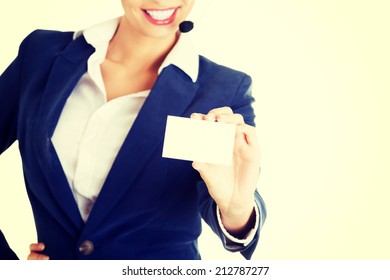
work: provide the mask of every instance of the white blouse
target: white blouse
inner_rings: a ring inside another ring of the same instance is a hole
[[[95,51],[88,60],[87,71],[82,77],[67,100],[53,134],[52,141],[77,204],[82,218],[86,221],[115,159],[140,110],[151,90],[133,93],[107,101],[106,92],[100,67],[105,58],[109,43],[115,33],[119,23],[119,18],[104,22],[74,34],[74,39],[83,34],[88,43],[94,47]],[[168,55],[160,68],[159,72],[168,65],[174,64],[180,68],[195,82],[198,76],[199,62],[198,54],[194,50],[189,42],[186,34],[182,34],[174,48]],[[246,244],[253,240],[253,235],[244,240],[238,240],[230,236],[222,226],[218,211],[218,217],[225,234],[233,241]]]
[[[123,143],[150,91],[151,90],[126,95],[107,102],[106,92],[100,67],[105,58],[109,43],[115,33],[119,23],[119,17],[96,25],[74,34],[74,39],[83,34],[88,43],[94,47],[95,51],[89,58],[87,64],[87,71],[82,77],[67,100],[55,129],[52,140],[67,179],[84,221],[86,221],[115,159]],[[171,64],[175,64],[191,77],[194,83],[197,79],[198,67],[198,56],[194,51],[185,36],[181,36],[177,44],[167,57],[159,71]]]

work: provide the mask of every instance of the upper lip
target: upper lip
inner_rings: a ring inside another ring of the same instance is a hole
[[[180,7],[170,7],[168,8],[145,8],[142,10],[147,11],[162,11],[171,10],[175,10],[179,8]]]
[[[154,9],[143,9],[143,12],[150,16],[151,17],[157,20],[166,20],[174,15],[179,7],[170,7],[172,8]]]

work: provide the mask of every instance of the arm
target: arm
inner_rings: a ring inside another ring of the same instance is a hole
[[[28,40],[26,38],[20,46],[18,55],[16,58],[0,76],[0,154],[6,150],[17,138],[17,124],[19,105],[20,88],[23,65],[23,50]]]
[[[251,93],[251,79],[246,75],[242,80],[231,108],[227,107],[213,109],[207,115],[193,114],[191,118],[237,124],[234,150],[233,163],[230,167],[193,162],[193,166],[200,174],[204,181],[201,185],[201,195],[200,204],[201,214],[204,219],[221,238],[224,242],[225,248],[231,251],[240,251],[246,258],[250,258],[257,244],[261,226],[264,222],[266,215],[265,205],[256,189],[260,168],[260,149],[254,124],[254,113],[251,104],[253,100]],[[241,243],[234,242],[228,239],[229,235],[239,239],[245,239],[257,224],[257,227],[249,239]],[[228,234],[224,234],[219,226],[216,205],[221,216],[221,221]],[[257,216],[255,213],[257,207]]]
[[[20,46],[18,55],[5,71],[0,75],[0,154],[13,144],[17,138],[17,126],[19,110],[20,86],[23,69],[24,51],[26,45],[30,37],[27,37]],[[4,255],[9,259],[19,259],[9,246],[0,230],[0,259],[2,259]],[[48,257],[38,253],[44,250],[44,243],[30,244],[30,253],[27,259],[34,259],[39,260],[48,259]]]
[[[266,210],[264,202],[260,195],[256,190],[255,195],[255,201],[259,210],[259,214],[258,221],[259,225],[249,243],[237,243],[229,239],[223,232],[218,221],[217,215],[215,214],[217,205],[216,204],[212,197],[210,197],[206,184],[204,182],[200,182],[198,186],[200,193],[199,202],[200,200],[200,213],[202,217],[205,221],[211,228],[215,234],[217,234],[222,241],[222,243],[225,249],[231,252],[240,252],[246,259],[250,259],[256,247],[259,240],[261,228],[265,220],[266,216]]]
[[[18,258],[16,254],[14,252],[9,246],[1,230],[0,231],[0,260],[18,260]]]

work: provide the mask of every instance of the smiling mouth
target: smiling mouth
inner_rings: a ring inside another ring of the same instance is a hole
[[[146,17],[152,24],[159,25],[166,25],[172,23],[175,19],[178,8],[171,8],[162,10],[154,9],[145,9],[143,10]]]

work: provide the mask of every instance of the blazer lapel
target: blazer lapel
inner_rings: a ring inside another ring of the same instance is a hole
[[[169,115],[173,115],[177,116],[186,115],[186,110],[194,98],[195,94],[198,89],[198,84],[194,84],[183,72],[171,64],[161,73],[143,106],[137,118],[127,136],[114,162],[110,172],[105,182],[99,195],[89,218],[86,224],[85,230],[90,230],[98,224],[102,220],[121,198],[125,192],[131,190],[134,181],[145,165],[156,150],[163,141],[167,117]]]
[[[88,44],[83,37],[79,38],[71,42],[67,48],[55,60],[50,75],[45,88],[42,102],[38,113],[37,134],[39,138],[37,142],[41,144],[36,151],[41,167],[44,171],[51,192],[62,211],[53,211],[52,215],[56,215],[58,220],[62,222],[65,228],[73,235],[79,231],[83,225],[82,219],[70,188],[51,140],[55,128],[63,108],[68,97],[81,77],[87,70],[87,61],[90,55],[94,52],[94,48]],[[50,210],[59,209],[57,207]]]

